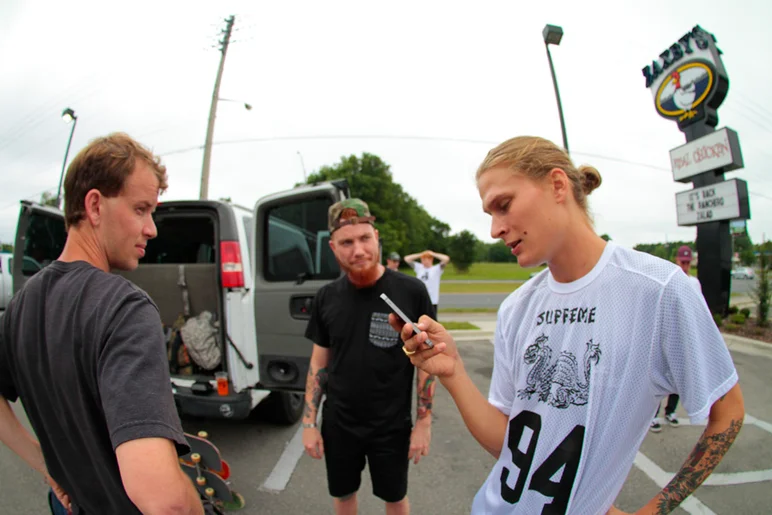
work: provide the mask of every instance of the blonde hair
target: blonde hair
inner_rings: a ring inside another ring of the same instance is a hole
[[[64,181],[64,199],[65,229],[76,225],[86,216],[85,198],[90,189],[98,189],[105,197],[115,197],[119,195],[129,175],[133,172],[138,161],[144,162],[151,168],[159,182],[159,193],[164,191],[168,188],[166,168],[161,162],[160,158],[143,145],[124,133],[116,132],[103,137],[95,138],[77,154],[69,166]]]
[[[574,199],[586,215],[590,218],[586,197],[602,183],[601,176],[597,169],[591,166],[583,165],[576,168],[567,153],[555,144],[543,138],[532,136],[520,136],[508,140],[489,151],[476,173],[476,180],[479,180],[483,173],[492,168],[504,165],[513,171],[520,173],[535,181],[540,181],[545,179],[551,170],[557,168],[564,171],[571,183]]]

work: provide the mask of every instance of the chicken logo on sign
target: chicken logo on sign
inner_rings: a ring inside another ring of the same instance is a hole
[[[700,27],[696,26],[679,39],[642,70],[646,83],[646,87],[650,89],[654,98],[656,111],[662,116],[677,122],[681,130],[695,122],[703,122],[713,127],[719,122],[716,111],[726,96],[728,88],[728,80],[721,58],[721,52],[715,45],[715,37]]]
[[[663,80],[656,97],[656,108],[662,116],[677,118],[679,122],[689,121],[699,115],[697,108],[703,103],[711,91],[715,81],[713,71],[707,63],[697,62],[690,62],[679,67]]]

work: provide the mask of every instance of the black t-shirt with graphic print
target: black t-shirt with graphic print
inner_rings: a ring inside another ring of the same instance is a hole
[[[416,278],[386,269],[383,275],[371,288],[356,288],[345,275],[320,289],[315,298],[305,336],[315,343],[331,350],[328,372],[327,396],[323,409],[323,420],[336,422],[362,437],[410,427],[411,422],[411,404],[413,388],[414,368],[401,349],[402,343],[397,332],[389,325],[388,318],[391,308],[379,297],[384,292],[411,320],[416,321],[424,314],[434,317],[435,313],[425,286]]]

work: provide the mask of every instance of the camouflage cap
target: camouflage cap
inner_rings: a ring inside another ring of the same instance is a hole
[[[387,260],[388,259],[395,261],[399,261],[401,259],[399,254],[396,252],[391,252],[388,256]]]
[[[371,223],[375,221],[375,217],[371,215],[367,204],[360,199],[354,198],[350,198],[338,202],[332,205],[328,211],[328,227],[331,234],[342,226],[360,223]]]

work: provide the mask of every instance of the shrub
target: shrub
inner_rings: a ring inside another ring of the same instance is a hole
[[[736,306],[730,306],[728,310],[728,314],[731,315],[737,314],[739,310],[740,309]]]
[[[742,314],[741,313],[738,313],[730,315],[729,319],[731,323],[739,325],[744,325],[746,321],[746,317]]]
[[[736,324],[732,323],[727,323],[724,328],[725,330],[730,331],[734,331],[738,329],[739,329],[740,326]]]
[[[746,320],[751,317],[750,316],[751,310],[748,308],[742,308],[740,311],[740,313],[744,315],[746,319]]]
[[[769,317],[770,303],[772,300],[772,289],[770,285],[769,269],[770,269],[769,257],[767,256],[769,243],[765,242],[760,248],[759,263],[760,267],[757,286],[753,290],[751,295],[757,303],[757,326],[766,327],[769,325]]]
[[[755,327],[751,327],[750,331],[752,335],[757,336],[762,336],[765,332],[764,328],[753,326]]]
[[[713,315],[713,318],[715,322],[718,327],[722,327],[723,323],[723,319],[720,313],[717,313]]]

